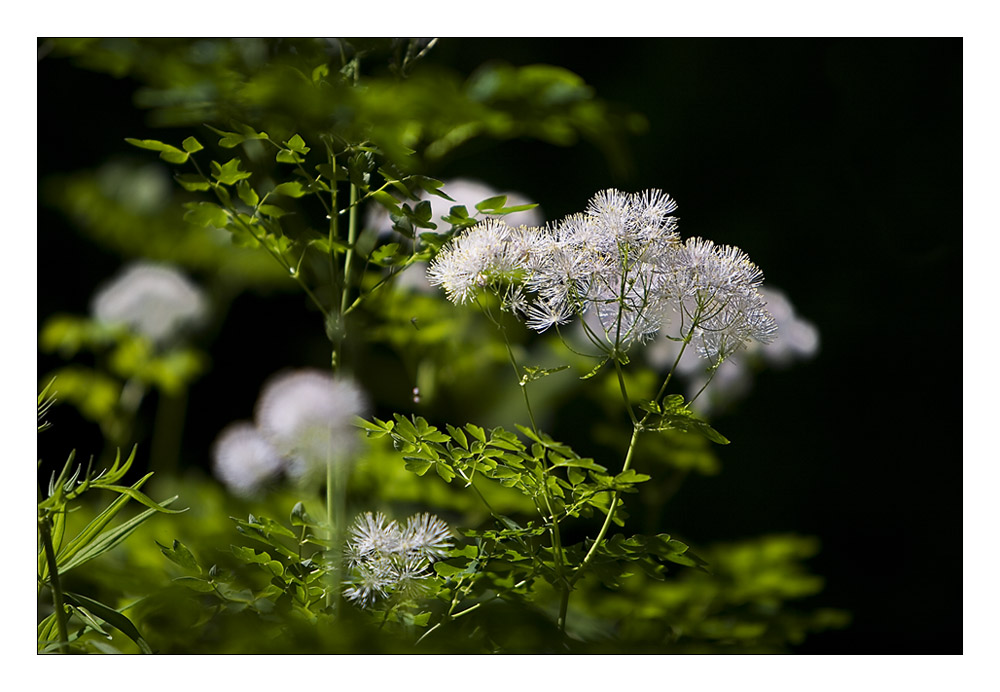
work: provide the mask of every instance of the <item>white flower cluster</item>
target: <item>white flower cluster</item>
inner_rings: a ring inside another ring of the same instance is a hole
[[[350,537],[343,549],[351,572],[343,596],[364,607],[382,598],[393,596],[406,600],[422,596],[425,582],[433,573],[430,566],[435,560],[446,557],[452,535],[448,526],[438,517],[425,513],[411,516],[403,526],[379,513],[368,512],[358,516],[349,530]]]
[[[759,290],[763,275],[740,249],[697,238],[682,243],[677,232],[678,219],[670,214],[678,207],[670,196],[658,190],[630,194],[608,189],[593,196],[584,212],[542,228],[514,227],[489,219],[455,237],[437,256],[427,271],[430,284],[442,287],[451,301],[464,304],[482,288],[500,295],[504,307],[523,318],[528,327],[541,332],[579,317],[591,342],[605,353],[624,352],[635,342],[646,342],[660,331],[672,338],[695,342],[701,355],[718,363],[752,339],[767,344],[775,338],[776,325]]]
[[[307,480],[325,468],[328,462],[347,464],[358,438],[353,422],[365,409],[364,396],[355,383],[318,370],[305,369],[275,376],[265,385],[256,405],[256,425],[245,422],[233,424],[220,435],[213,449],[215,475],[235,493],[249,495],[256,493],[283,472],[297,480]]]
[[[207,312],[206,301],[200,289],[179,272],[168,266],[149,263],[137,263],[130,266],[120,275],[102,287],[94,296],[91,307],[92,313],[97,320],[110,324],[123,324],[157,344],[164,344],[201,320]]]
[[[819,349],[819,332],[814,324],[798,315],[794,306],[784,293],[772,287],[762,287],[758,290],[767,303],[767,307],[777,324],[780,335],[767,349],[752,341],[738,357],[728,359],[713,373],[707,373],[697,354],[689,349],[681,353],[681,343],[661,339],[646,350],[645,355],[650,364],[660,369],[671,367],[678,357],[676,372],[687,384],[689,399],[701,390],[707,379],[712,376],[712,385],[695,403],[696,409],[705,414],[724,409],[747,393],[752,388],[754,372],[761,369],[786,367],[797,361],[811,359]]]

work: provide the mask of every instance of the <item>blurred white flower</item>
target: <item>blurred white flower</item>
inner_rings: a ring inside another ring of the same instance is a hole
[[[206,301],[200,289],[179,272],[169,266],[147,263],[137,263],[130,266],[116,278],[99,289],[92,301],[92,314],[97,320],[109,324],[123,324],[158,344],[166,343],[202,320],[207,311]]]
[[[779,325],[780,337],[766,349],[754,349],[766,363],[782,366],[790,364],[796,360],[801,360],[813,357],[819,349],[819,331],[812,323],[798,316],[793,304],[782,291],[774,288],[762,288],[761,293],[766,301],[768,309]]]
[[[365,400],[362,392],[354,382],[319,370],[306,369],[279,375],[271,379],[264,387],[257,403],[256,420],[259,429],[279,453],[290,460],[289,474],[301,478],[313,471],[325,467],[330,459],[345,464],[357,443],[357,431],[353,423],[355,417],[361,415],[365,407]]]
[[[505,194],[507,198],[505,206],[519,206],[534,203],[520,193],[499,191],[481,182],[469,179],[458,178],[445,181],[441,190],[450,196],[454,202],[426,192],[420,192],[420,201],[429,201],[432,209],[431,221],[441,227],[441,217],[449,215],[452,206],[460,205],[465,206],[471,216],[476,213],[475,205],[486,199]],[[370,205],[366,221],[365,227],[377,231],[379,235],[392,233],[392,222],[387,211],[379,205]],[[544,221],[538,207],[530,210],[508,214],[503,217],[511,225],[539,226]]]
[[[393,596],[404,599],[411,599],[422,595],[424,581],[434,575],[429,566],[436,560],[446,557],[451,544],[451,531],[440,518],[426,513],[411,516],[404,527],[380,513],[367,512],[358,516],[349,530],[349,538],[344,549],[350,571],[344,592],[345,597],[363,607],[367,606],[382,598]]]
[[[219,435],[213,446],[213,469],[216,477],[237,495],[246,496],[255,495],[280,474],[285,462],[274,449],[250,422],[239,422],[230,425]]]

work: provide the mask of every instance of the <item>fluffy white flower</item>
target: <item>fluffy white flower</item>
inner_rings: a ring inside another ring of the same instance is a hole
[[[240,422],[231,425],[221,432],[213,446],[213,469],[215,474],[230,490],[239,495],[251,496],[257,493],[269,482],[273,480],[281,473],[284,463],[282,458],[253,425],[247,422]]]
[[[138,263],[130,266],[121,274],[97,292],[92,301],[92,313],[97,320],[110,324],[123,324],[157,343],[164,343],[175,337],[185,329],[198,323],[206,314],[206,301],[201,291],[183,275],[171,267],[147,263]]]
[[[392,596],[401,599],[414,599],[424,594],[424,581],[433,575],[430,566],[435,560],[445,557],[451,545],[451,531],[440,518],[426,513],[411,516],[404,527],[380,513],[367,512],[358,516],[349,530],[349,539],[343,549],[351,570],[344,593],[346,598],[364,607],[370,605],[381,598]]]
[[[301,477],[318,468],[324,468],[330,458],[345,462],[356,443],[357,433],[353,424],[354,418],[362,414],[365,404],[364,395],[354,382],[321,371],[305,369],[273,377],[265,386],[257,403],[256,418],[258,427],[279,453],[291,460],[290,475]]]
[[[763,274],[740,249],[729,246],[716,246],[713,242],[699,238],[692,238],[677,249],[672,266],[671,288],[674,293],[679,320],[677,338],[686,338],[691,335],[701,355],[717,364],[753,340],[766,344],[773,341],[777,332],[777,324],[766,308],[766,302],[757,289],[763,280]]]
[[[474,296],[476,289],[509,276],[517,265],[508,242],[511,236],[511,228],[501,221],[488,219],[452,238],[451,242],[439,252],[429,267],[427,274],[430,285],[443,287],[449,299],[458,304],[464,303]]]

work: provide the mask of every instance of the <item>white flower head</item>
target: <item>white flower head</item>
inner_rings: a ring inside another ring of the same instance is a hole
[[[256,416],[258,427],[279,453],[291,459],[290,474],[300,478],[318,468],[324,468],[330,458],[345,464],[357,442],[357,432],[352,421],[365,409],[365,399],[359,387],[352,381],[317,370],[305,369],[276,376],[265,385],[257,403]]]
[[[351,570],[343,596],[364,608],[383,598],[391,597],[401,600],[413,600],[426,594],[426,580],[434,575],[430,565],[438,559],[446,557],[451,546],[451,531],[440,518],[426,513],[411,516],[404,527],[394,520],[389,520],[381,513],[366,512],[356,518],[349,530],[349,538],[343,550]]]
[[[513,257],[509,243],[512,230],[506,223],[492,219],[487,219],[457,235],[442,249],[429,266],[427,274],[430,285],[443,287],[448,298],[457,304],[465,303],[474,296],[476,290],[508,277],[517,267],[517,258]]]
[[[230,425],[220,433],[213,446],[213,469],[216,476],[235,494],[243,496],[252,496],[258,493],[281,473],[284,463],[282,458],[253,425],[248,422],[238,422]]]
[[[687,338],[689,333],[701,355],[717,364],[748,344],[752,340],[766,345],[776,338],[777,325],[773,317],[766,309],[766,302],[758,290],[763,279],[761,271],[749,259],[743,251],[731,246],[717,246],[711,241],[698,238],[691,238],[676,250],[672,269],[673,273],[671,282],[676,302],[675,310],[679,313],[677,338]]]
[[[123,324],[158,344],[166,343],[202,320],[207,311],[206,301],[201,291],[183,275],[169,266],[147,263],[137,263],[130,266],[116,278],[102,287],[95,295],[92,301],[92,313],[97,320],[110,324]]]

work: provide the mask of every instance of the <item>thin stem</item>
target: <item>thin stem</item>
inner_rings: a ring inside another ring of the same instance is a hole
[[[49,571],[49,584],[53,597],[53,602],[60,641],[59,646],[60,652],[64,654],[68,653],[68,629],[62,591],[57,564],[51,536],[50,518],[47,516],[39,519],[38,523]]]
[[[563,550],[558,520],[553,510],[547,482],[547,468],[540,476],[543,497],[550,525],[550,530],[554,555],[556,559],[556,569],[560,582],[560,612],[557,622],[560,631],[565,632],[570,586],[565,577],[566,562]],[[523,395],[533,432],[537,435],[538,430],[531,406],[526,383],[520,376],[520,371],[505,329],[498,324],[504,339],[507,352]]]
[[[617,358],[613,358],[615,368],[621,391],[629,417],[632,423],[634,428],[639,425],[638,421],[632,408],[624,379],[624,376],[621,365]]]
[[[498,518],[497,514],[490,504],[482,494],[478,487],[475,484],[473,478],[465,474],[464,470],[460,469],[457,469],[460,475],[467,483],[468,487],[471,487],[486,507],[487,509],[494,518]]]
[[[580,578],[585,567],[590,563],[594,554],[606,535],[612,521],[620,493],[617,489],[613,494],[610,502],[610,506],[603,524],[598,535],[583,560],[569,579],[569,585],[572,586]],[[622,469],[622,474],[630,468],[631,463],[641,427],[641,425],[634,427]]]
[[[620,494],[617,490],[613,493],[607,514],[599,533],[583,560],[569,580],[571,587],[582,575],[582,571],[590,561],[606,535],[612,521]],[[652,413],[648,412],[636,423],[633,413],[633,430],[622,468],[622,474],[630,468],[639,434]],[[692,325],[674,362],[653,402],[657,404],[662,397],[672,377],[687,346],[690,342],[697,324],[698,313],[693,320]],[[631,414],[631,405],[624,387],[624,381],[621,374],[620,365],[616,359],[616,367],[619,372],[620,382],[626,406]]]
[[[444,618],[433,626],[418,639],[414,644],[418,644],[447,622],[454,620],[475,611],[487,603],[500,597],[500,593],[498,592],[492,596],[476,603],[456,614],[451,614],[456,606],[458,601],[453,599],[450,609]],[[534,575],[533,573],[510,588],[512,590],[519,588],[528,582]]]
[[[696,400],[705,390],[714,378],[716,373],[721,362],[712,369],[710,376],[698,391],[687,403],[688,406]]]
[[[341,597],[340,585],[343,581],[343,547],[346,510],[346,482],[344,464],[335,458],[331,449],[327,459],[327,519],[329,528],[332,583],[327,593],[326,602],[327,608],[332,606],[335,614],[339,612]]]
[[[355,245],[357,237],[357,209],[358,189],[356,185],[352,184],[350,188],[350,208],[348,232],[348,247],[346,254],[344,268],[344,280],[341,299],[340,314],[342,315],[347,311],[350,285],[351,266],[355,252]]]

